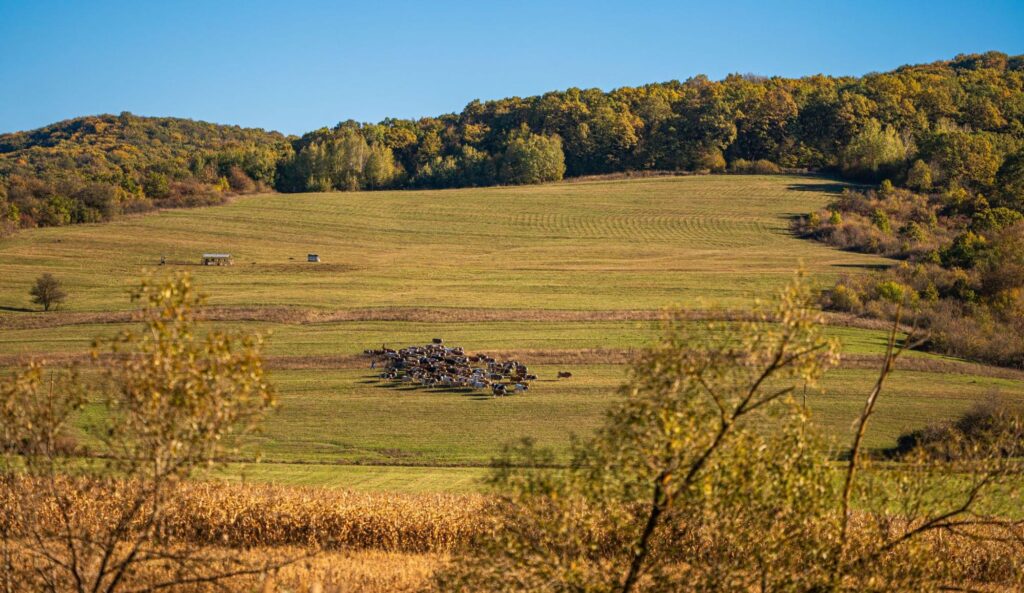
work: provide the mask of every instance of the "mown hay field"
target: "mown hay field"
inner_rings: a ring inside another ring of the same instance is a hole
[[[241,198],[226,206],[162,212],[107,224],[33,230],[0,243],[0,277],[5,278],[0,307],[26,307],[26,292],[39,270],[46,269],[61,277],[74,296],[65,307],[68,311],[101,311],[130,308],[123,292],[145,268],[155,268],[163,255],[171,267],[192,270],[214,305],[338,308],[413,307],[577,310],[656,309],[672,303],[741,307],[788,277],[802,259],[810,271],[826,276],[882,262],[878,258],[842,252],[791,236],[789,218],[822,207],[842,186],[819,178],[696,176],[462,190],[269,195]],[[203,252],[230,252],[236,264],[229,268],[197,266]],[[319,265],[304,262],[309,251],[322,257]]]
[[[570,433],[584,434],[596,426],[623,378],[624,360],[657,336],[659,310],[676,305],[725,319],[757,298],[768,298],[802,262],[818,287],[837,277],[892,263],[879,257],[839,251],[791,235],[790,218],[823,207],[844,186],[822,178],[786,176],[692,176],[464,190],[268,195],[240,198],[225,206],[161,212],[105,224],[24,231],[0,242],[0,367],[34,355],[63,360],[84,359],[91,341],[130,327],[128,289],[147,270],[188,270],[211,300],[210,326],[271,333],[265,354],[282,402],[258,438],[243,449],[245,459],[262,451],[265,462],[231,466],[225,475],[233,479],[393,490],[473,490],[481,467],[509,440],[528,435],[565,453]],[[527,395],[499,399],[457,391],[409,389],[378,384],[358,353],[367,348],[424,343],[436,336],[474,351],[503,352],[520,357],[541,375]],[[894,375],[867,445],[888,448],[901,432],[955,416],[994,394],[1024,402],[1022,375],[914,352],[913,363]],[[807,393],[818,422],[836,439],[845,439],[886,341],[883,329],[855,320],[833,319],[828,332],[842,341],[846,363],[826,378],[824,394]],[[45,270],[62,280],[71,297],[59,312],[29,312],[28,287]],[[229,252],[235,257],[232,267],[197,266],[203,252]],[[96,406],[79,423],[86,444]],[[570,381],[551,380],[559,369],[575,373]],[[320,265],[304,261],[310,251],[321,255]]]

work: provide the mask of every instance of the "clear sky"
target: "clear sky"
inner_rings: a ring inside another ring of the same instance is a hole
[[[129,111],[142,115],[174,116],[300,133],[348,119],[374,122],[386,117],[415,117],[459,111],[470,100],[532,95],[570,87],[610,88],[705,75],[718,79],[731,72],[795,76],[817,74],[856,75],[987,50],[1024,54],[1024,0],[922,1],[895,0],[797,1],[742,0],[668,1],[414,1],[207,0],[203,1],[139,0],[132,2],[95,1],[0,0],[0,132],[29,129],[80,115]]]

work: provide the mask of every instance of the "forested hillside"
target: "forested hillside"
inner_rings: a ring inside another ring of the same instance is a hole
[[[165,205],[207,203],[230,191],[248,191],[262,185],[287,192],[418,187],[431,188],[536,183],[573,176],[647,170],[765,172],[794,168],[824,171],[855,179],[952,188],[1019,209],[1022,203],[1019,161],[1024,143],[1024,57],[992,52],[856,78],[819,76],[796,79],[733,75],[719,82],[702,77],[610,91],[572,89],[533,97],[469,103],[461,113],[417,120],[388,119],[375,124],[348,122],[315,131],[291,142],[280,135],[182,120],[104,116],[74,120],[31,132],[0,136],[0,171],[7,196],[3,208],[9,226],[53,225],[106,218],[118,212]]]
[[[926,168],[932,184],[945,187],[954,182],[973,191],[994,192],[996,176],[1007,156],[1019,152],[1024,144],[1024,57],[990,53],[855,78],[812,77],[793,79],[733,75],[717,82],[702,78],[610,91],[572,89],[534,97],[470,103],[461,113],[416,121],[388,120],[375,124],[346,123],[309,133],[295,144],[295,157],[281,164],[280,190],[318,190],[366,187],[442,187],[540,182],[560,178],[563,165],[566,176],[645,170],[774,171],[780,167],[826,170],[857,179],[903,183],[912,167],[918,175]]]
[[[0,235],[14,227],[52,226],[107,220],[118,214],[146,210],[156,207],[189,206],[219,203],[228,192],[244,193],[273,187],[277,163],[291,153],[290,141],[280,134],[173,118],[147,118],[125,113],[118,116],[106,115],[76,118],[32,131],[0,135],[0,224]]]

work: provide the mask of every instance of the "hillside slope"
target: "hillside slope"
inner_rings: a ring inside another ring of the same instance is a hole
[[[0,217],[17,218],[19,226],[56,226],[73,223],[108,220],[116,214],[169,206],[219,203],[226,192],[245,193],[272,186],[277,162],[291,151],[288,139],[279,133],[173,118],[150,118],[124,113],[76,118],[34,130],[0,135],[0,200],[9,205]]]
[[[483,465],[511,438],[530,435],[564,453],[570,432],[586,433],[599,422],[623,378],[625,359],[657,336],[659,309],[678,304],[697,310],[694,315],[728,316],[712,307],[737,308],[770,296],[802,262],[820,287],[844,273],[888,264],[881,256],[840,251],[791,234],[791,217],[825,206],[845,185],[816,176],[686,176],[463,190],[283,194],[243,197],[219,207],[158,212],[102,224],[26,230],[0,245],[0,367],[29,356],[85,361],[92,338],[112,336],[132,323],[127,289],[146,271],[190,271],[212,305],[211,324],[246,331],[270,332],[266,361],[281,395],[282,409],[270,418],[259,442],[268,462],[245,470],[252,479],[310,483],[349,483],[353,470],[341,464]],[[512,353],[542,377],[522,396],[495,399],[455,390],[411,390],[380,385],[358,354],[367,348],[429,342],[435,336],[476,351]],[[993,392],[1024,402],[1024,382],[1014,373],[913,352],[892,382],[885,416],[868,446],[889,447],[901,432],[958,415]],[[885,341],[885,331],[835,325],[827,330],[842,341],[846,363],[826,379],[827,395],[809,394],[817,419],[834,435],[844,435],[871,385]],[[361,468],[369,487],[471,488],[475,473],[462,469],[424,471],[432,477],[420,484],[405,470],[390,482],[379,480],[396,470]],[[28,290],[35,277],[47,270],[63,281],[70,296],[64,309],[47,313],[29,311]],[[201,267],[201,253],[226,251],[236,259],[231,267]],[[554,380],[560,369],[574,372],[572,380]],[[310,252],[320,254],[321,264],[305,262]]]
[[[62,278],[71,294],[66,311],[109,311],[131,307],[123,297],[126,287],[165,256],[169,268],[193,271],[214,305],[237,307],[301,307],[325,310],[383,308],[490,309],[604,311],[657,309],[674,304],[738,307],[784,283],[802,262],[823,281],[849,270],[885,264],[881,257],[840,251],[794,236],[789,229],[791,218],[825,205],[843,186],[822,178],[773,176],[692,176],[502,188],[401,192],[315,193],[245,197],[215,208],[167,211],[105,224],[22,232],[0,244],[0,275],[7,279],[0,294],[0,305],[13,308],[27,306],[27,290],[37,274],[47,270]],[[199,256],[205,252],[230,252],[236,263],[230,267],[199,267]],[[307,253],[319,253],[322,264],[307,264]]]

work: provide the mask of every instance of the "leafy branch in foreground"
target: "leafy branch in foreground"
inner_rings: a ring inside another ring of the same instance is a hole
[[[1021,523],[982,510],[1001,486],[1012,484],[1015,462],[997,445],[967,446],[955,460],[908,462],[892,472],[872,467],[858,451],[876,402],[900,352],[898,325],[892,331],[883,369],[860,420],[845,479],[837,479],[834,455],[811,427],[808,409],[792,397],[798,388],[813,384],[838,360],[837,345],[824,337],[810,292],[800,279],[785,290],[774,309],[759,308],[756,321],[740,324],[710,324],[698,333],[680,316],[668,318],[662,339],[633,362],[621,401],[613,406],[594,438],[575,442],[569,468],[548,471],[556,458],[528,441],[509,447],[490,477],[497,493],[489,512],[493,526],[436,578],[441,590],[487,591],[933,591],[961,584],[964,577],[1020,582]],[[1018,439],[1021,433],[1007,430],[995,442]],[[969,558],[988,569],[971,571]],[[943,560],[957,551],[959,562]]]
[[[48,381],[43,364],[33,363],[0,385],[0,438],[0,510],[0,592],[20,590],[95,592],[135,591],[134,577],[141,571],[155,571],[163,577],[145,582],[144,590],[157,590],[183,583],[207,583],[267,569],[221,562],[207,564],[202,554],[162,536],[160,522],[176,484],[223,456],[237,439],[252,431],[276,399],[261,367],[261,337],[210,332],[203,338],[197,336],[196,313],[203,302],[186,274],[162,282],[144,281],[132,296],[141,306],[142,330],[125,332],[109,344],[109,357],[100,358],[101,346],[94,347],[94,358],[105,367],[100,385],[89,384],[75,373],[54,373]],[[58,446],[70,437],[73,421],[91,400],[105,407],[93,457],[76,456],[74,448]]]

